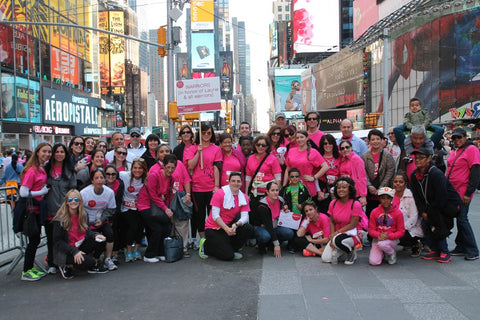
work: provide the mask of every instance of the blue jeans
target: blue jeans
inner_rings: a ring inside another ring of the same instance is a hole
[[[436,147],[443,138],[444,129],[441,126],[431,125],[426,129],[433,132],[430,138]],[[394,132],[397,143],[400,147],[402,151],[404,148],[405,132],[404,134],[405,128],[403,124],[394,128]]]
[[[431,233],[430,228],[426,222],[422,219],[422,228],[424,232],[424,244],[428,245],[432,251],[438,252],[449,253],[448,246],[446,238],[444,238],[440,240],[434,240]]]
[[[275,233],[279,242],[286,241],[293,239],[294,235],[294,230],[285,227],[277,226],[274,230]],[[271,236],[269,232],[263,227],[259,227],[257,226],[254,230],[254,235],[258,243],[263,245],[268,244],[271,240]]]
[[[464,205],[462,202],[460,209],[460,213],[456,220],[457,226],[457,235],[455,239],[456,248],[461,251],[468,255],[478,255],[479,252],[474,234],[470,224],[468,218],[469,205]]]

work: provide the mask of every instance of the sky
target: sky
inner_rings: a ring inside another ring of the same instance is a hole
[[[245,21],[246,41],[250,46],[251,76],[251,90],[257,102],[257,123],[260,131],[265,132],[268,130],[269,124],[267,111],[269,107],[268,86],[268,74],[267,63],[269,59],[269,23],[273,21],[272,0],[230,0],[230,22],[233,17],[237,17],[238,21]],[[146,23],[146,27],[150,29],[157,28],[161,25],[166,23],[166,16],[164,13],[166,9],[166,0],[137,0],[138,9],[144,12],[139,14],[142,18],[144,15],[147,19],[139,18],[139,23]],[[178,21],[179,25],[184,25],[184,20],[185,14]]]

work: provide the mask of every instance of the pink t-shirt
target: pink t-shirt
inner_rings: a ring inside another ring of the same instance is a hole
[[[367,194],[367,180],[364,163],[362,159],[352,151],[348,157],[342,157],[340,164],[340,176],[347,176],[353,179],[355,183],[355,188],[357,192],[356,193],[357,197],[366,196]]]
[[[282,170],[279,163],[277,158],[269,153],[267,156],[268,158],[265,160],[257,174],[256,177],[252,177],[258,167],[263,158],[257,159],[256,153],[249,157],[247,162],[246,169],[246,175],[251,177],[253,181],[267,182],[275,179],[275,174],[281,174]],[[257,192],[262,193],[266,193],[266,188],[258,188]]]
[[[290,149],[285,162],[290,169],[295,168],[299,169],[301,177],[305,175],[309,175],[314,176],[318,171],[320,167],[325,161],[318,151],[312,148],[310,150],[310,154],[307,160],[307,150],[300,151],[298,147]],[[317,193],[314,181],[305,181],[302,179],[301,181],[308,189],[311,195],[315,195]]]
[[[243,169],[239,160],[233,153],[229,155],[223,155],[223,162],[221,176],[220,185],[221,187],[227,185],[228,183],[229,176],[231,172],[238,172],[242,173]]]
[[[331,202],[329,206],[328,213],[333,219],[334,221],[336,231],[349,224],[352,216],[357,216],[360,218],[362,217],[363,211],[362,207],[359,201],[355,201],[352,209],[352,203],[353,199],[351,199],[345,203],[343,203],[339,200],[335,200]]]
[[[220,216],[225,224],[229,225],[237,216],[240,212],[246,212],[250,211],[249,203],[248,202],[248,198],[244,195],[247,204],[243,206],[239,206],[239,200],[238,195],[233,195],[235,204],[234,208],[226,210],[223,206],[223,202],[225,195],[224,189],[218,189],[213,195],[210,204],[213,208],[214,207],[220,208]],[[212,212],[210,211],[209,215],[205,223],[205,229],[218,229],[220,228],[217,223],[213,220],[212,216]]]
[[[340,167],[341,157],[337,158],[331,157],[332,158],[323,157],[326,162],[329,168],[325,175],[321,177],[321,181],[328,182],[329,185],[335,184],[334,183],[339,176],[340,172]]]
[[[469,145],[462,154],[463,149],[457,150],[452,150],[447,160],[447,168],[446,175],[451,183],[462,198],[466,191],[470,175],[470,171],[473,165],[480,165],[480,152],[475,145]],[[473,199],[474,193],[471,195]]]
[[[193,171],[192,180],[192,191],[197,192],[206,192],[211,191],[215,188],[214,166],[214,162],[222,161],[223,160],[221,149],[217,146],[211,143],[208,147],[204,147],[202,152],[203,156],[203,169],[200,169],[200,165],[201,163],[199,158],[198,162]],[[198,148],[197,144],[185,150],[184,155],[184,162],[194,158]]]
[[[72,225],[71,230],[68,231],[69,239],[69,243],[71,246],[78,247],[77,244],[79,241],[84,239],[86,235],[86,231],[83,231],[83,232],[79,230],[79,226],[78,215],[74,214],[70,216],[72,220]]]
[[[273,203],[272,204],[267,196],[266,199],[272,215],[272,221],[273,221],[279,218],[280,212],[281,211],[280,200],[278,199]]]
[[[415,156],[414,154],[410,154],[411,159],[412,157],[412,162],[406,164],[406,173],[407,177],[409,180],[410,182],[411,176],[411,175],[416,168],[415,161]]]
[[[320,141],[323,135],[324,137],[325,133],[319,130],[312,134],[309,134],[309,139],[311,139],[317,146],[318,148],[320,145]]]
[[[26,172],[23,177],[21,185],[27,187],[31,191],[38,191],[42,189],[42,187],[46,184],[47,180],[47,175],[43,167],[31,166]],[[43,196],[38,196],[33,198],[40,202],[43,198]]]
[[[316,222],[310,222],[306,229],[305,228],[306,234],[315,235],[316,235],[320,232],[324,233],[323,234],[322,237],[327,239],[330,235],[330,226],[329,217],[324,214],[320,213],[319,212],[319,216]]]

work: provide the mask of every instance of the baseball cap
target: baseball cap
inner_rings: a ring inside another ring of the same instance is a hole
[[[277,112],[275,116],[275,120],[281,117],[285,118],[286,120],[286,117],[284,113],[282,112]]]
[[[393,198],[395,194],[395,193],[394,189],[387,187],[382,187],[378,189],[378,196],[385,195],[387,195]]]
[[[433,154],[433,152],[432,148],[429,148],[425,146],[423,146],[418,149],[419,150],[415,150],[411,153],[414,154],[423,154],[428,156]]]
[[[451,136],[453,138],[455,136],[461,137],[465,137],[467,135],[466,130],[460,127],[456,128],[455,128]]]
[[[130,135],[135,134],[133,133],[140,135],[141,137],[141,132],[140,128],[136,127],[132,128],[130,131]]]

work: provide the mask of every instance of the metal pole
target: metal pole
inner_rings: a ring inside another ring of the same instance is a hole
[[[389,60],[390,56],[389,49],[389,29],[385,28],[383,31],[383,106],[384,118],[383,127],[384,133],[388,132],[390,124],[389,105]]]
[[[172,1],[174,0],[168,0],[167,3],[167,79],[168,99],[168,103],[175,101],[174,84],[175,86],[174,63],[174,47],[172,39],[173,28],[173,19],[170,18],[169,13],[173,6]],[[169,116],[169,122],[168,120],[169,128],[169,144],[172,151],[176,144],[176,132],[173,121]]]

